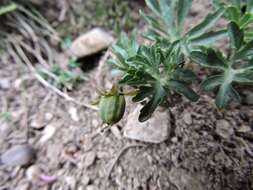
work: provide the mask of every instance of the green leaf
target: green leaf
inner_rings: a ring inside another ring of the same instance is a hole
[[[159,2],[156,0],[145,0],[146,4],[155,14],[159,16],[161,11],[160,9]]]
[[[138,92],[132,99],[133,102],[139,102],[148,97],[153,93],[154,89],[152,87],[146,86],[142,86],[138,88],[140,89],[139,90]]]
[[[174,80],[170,80],[168,86],[169,84],[169,88],[174,90],[175,91],[179,94],[183,95],[184,96],[190,100],[195,102],[199,99],[199,95],[194,92],[190,87],[188,87],[186,83],[179,81]]]
[[[217,31],[212,31],[202,34],[202,35],[195,38],[191,39],[190,44],[192,46],[201,46],[206,45],[204,46],[214,43],[216,41],[221,39],[227,36],[227,30],[221,30]]]
[[[228,95],[230,87],[230,83],[223,83],[220,87],[219,91],[216,97],[216,105],[220,108],[224,108],[227,104],[229,100],[229,96]]]
[[[174,71],[174,75],[173,78],[179,81],[182,81],[188,83],[192,83],[196,78],[196,76],[194,72],[190,70],[181,68],[179,68]]]
[[[11,3],[7,5],[0,5],[0,16],[7,13],[15,11],[17,9],[17,5],[15,3]]]
[[[178,0],[177,13],[177,26],[180,31],[178,32],[181,32],[183,25],[185,17],[187,16],[190,10],[192,4],[192,0]]]
[[[238,93],[232,86],[231,83],[228,83],[224,82],[220,87],[219,91],[216,97],[216,105],[220,108],[224,108],[228,103],[230,99],[231,101],[231,99],[236,101],[239,102],[241,101],[240,95]]]
[[[206,91],[211,91],[215,89],[213,88],[215,88],[222,84],[223,80],[223,75],[215,75],[213,76],[212,76],[208,78],[201,84],[201,88]]]
[[[252,85],[253,81],[253,71],[251,70],[252,71],[247,71],[243,73],[241,73],[235,74],[234,79],[235,82],[242,83],[251,83]]]
[[[236,53],[234,57],[235,60],[241,59],[245,59],[249,54],[252,54],[253,48],[253,40],[252,40],[248,42],[245,46],[241,48],[241,50]]]
[[[242,45],[244,40],[244,36],[243,32],[235,22],[231,22],[230,24],[229,22],[228,28],[228,32],[230,39],[232,47],[232,48],[239,49]]]
[[[192,39],[202,35],[203,34],[212,28],[218,20],[224,13],[224,9],[220,8],[212,14],[210,14],[199,24],[190,30],[188,33],[189,38]]]
[[[228,8],[227,6],[226,12],[228,16],[228,18],[232,21],[237,22],[235,23],[239,23],[240,17],[241,16],[240,12],[240,8],[238,8],[234,6],[229,6]]]
[[[251,0],[247,0],[247,11],[251,13],[253,13],[253,1]]]
[[[232,1],[232,5],[239,9],[241,8],[241,0],[230,0]]]
[[[163,102],[166,95],[166,94],[163,88],[160,84],[161,83],[156,83],[154,89],[155,87],[155,90],[153,96],[150,101],[146,104],[144,106],[141,110],[140,112],[139,119],[140,122],[143,122],[149,119],[150,118],[157,107],[158,106]]]
[[[191,52],[190,56],[192,60],[198,64],[202,65],[202,66],[215,68],[217,69],[226,70],[227,66],[228,67],[224,62],[224,61],[215,51],[210,48],[207,51],[207,53],[204,53],[200,51],[195,51]]]
[[[253,14],[249,13],[245,13],[241,19],[240,20],[239,24],[240,28],[244,28],[248,26],[249,24],[253,22]]]

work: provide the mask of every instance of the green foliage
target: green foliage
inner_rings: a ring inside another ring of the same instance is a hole
[[[12,118],[12,114],[9,112],[1,112],[0,115],[0,119],[2,119],[6,121],[10,121]]]
[[[253,1],[251,0],[242,1],[240,0],[232,0],[227,3],[226,3],[221,0],[213,0],[217,8],[225,10],[225,15],[224,15],[227,19],[236,23],[240,28],[244,30],[245,38],[246,41],[252,39],[253,35]]]
[[[117,57],[109,62],[112,64],[124,73],[119,83],[123,85],[129,85],[139,90],[135,97],[134,96],[133,101],[138,102],[143,101],[149,98],[149,101],[145,102],[140,114],[139,119],[140,121],[144,121],[150,118],[155,109],[166,100],[168,95],[173,91],[184,96],[193,101],[198,101],[198,96],[189,86],[195,78],[194,72],[183,68],[184,57],[180,51],[173,51],[176,45],[170,43],[166,40],[157,43],[151,46],[139,45],[137,44],[135,39],[129,40],[126,35],[122,35],[118,43],[113,47],[113,51],[116,56]]]
[[[11,12],[15,11],[17,9],[17,5],[14,3],[9,3],[11,4],[4,5],[0,5],[0,16],[5,14]]]
[[[55,86],[59,88],[63,88],[64,87],[68,89],[68,90],[72,90],[79,82],[87,80],[87,78],[81,70],[80,71],[79,65],[76,61],[75,59],[70,59],[68,64],[67,68],[63,68],[58,64],[53,64],[50,70],[49,71],[42,68],[40,69],[39,70],[40,75],[46,80],[53,84]]]
[[[145,36],[149,39],[154,41],[165,38],[172,43],[178,41],[178,46],[185,55],[189,56],[189,49],[198,49],[198,47],[204,45],[208,45],[226,36],[227,35],[226,30],[221,29],[217,30],[214,30],[214,27],[217,21],[224,13],[224,9],[221,8],[210,14],[203,20],[198,24],[185,33],[183,33],[185,19],[189,12],[192,4],[192,0],[177,0],[173,1],[165,0],[146,0],[146,3],[150,10],[152,10],[155,16],[149,16],[141,12],[142,16],[148,25],[149,29],[147,34]]]
[[[214,90],[218,87],[218,92],[216,98],[216,103],[219,108],[225,107],[230,100],[234,100],[240,102],[240,97],[237,91],[232,87],[233,83],[253,83],[253,40],[249,42],[244,42],[244,36],[243,31],[235,22],[231,22],[228,27],[228,31],[229,35],[230,43],[231,54],[225,58],[220,51],[216,51],[210,48],[205,51],[206,52],[196,51],[192,52],[191,55],[192,59],[197,63],[205,67],[215,68],[220,71],[220,74],[207,78],[202,84],[202,89],[209,91]]]
[[[122,86],[127,85],[138,90],[132,100],[135,102],[141,102],[143,106],[140,112],[139,121],[145,121],[150,118],[157,107],[162,104],[175,93],[182,95],[192,101],[197,101],[199,97],[191,88],[191,84],[196,78],[195,74],[190,70],[186,68],[188,62],[195,63],[205,68],[214,69],[216,74],[208,77],[202,82],[201,86],[203,90],[217,92],[216,99],[216,103],[219,108],[223,108],[232,100],[240,102],[240,96],[234,86],[235,83],[240,84],[253,84],[253,36],[250,35],[252,25],[252,0],[247,1],[244,3],[239,0],[224,1],[212,0],[216,8],[200,22],[188,31],[183,32],[184,21],[190,11],[192,0],[146,0],[147,7],[154,13],[151,15],[147,15],[140,11],[140,13],[148,25],[148,33],[143,36],[150,40],[149,45],[138,44],[133,34],[129,39],[125,33],[121,35],[117,44],[113,46],[114,57],[109,62],[123,74],[119,83]],[[226,56],[219,50],[214,48],[215,42],[220,39],[228,38],[230,43],[229,51]],[[222,16],[230,22],[226,28],[216,28],[216,23]],[[240,11],[244,7],[246,12]]]

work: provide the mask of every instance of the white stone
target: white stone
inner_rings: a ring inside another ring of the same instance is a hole
[[[166,140],[169,136],[171,127],[170,124],[170,116],[167,111],[162,111],[156,110],[150,119],[144,122],[140,122],[138,121],[139,113],[141,108],[139,105],[133,112],[129,114],[126,125],[124,128],[124,135],[126,138],[152,143],[160,143]]]
[[[41,145],[42,144],[46,142],[52,138],[56,132],[56,130],[55,126],[54,126],[50,124],[48,125],[47,125],[43,131],[43,134],[40,140]]]
[[[215,130],[217,134],[223,138],[227,139],[231,137],[234,133],[234,129],[233,128],[229,123],[228,121],[221,119],[223,120],[217,120],[216,123],[216,130]]]
[[[99,28],[95,28],[90,31],[82,35],[76,39],[75,39],[70,48],[70,54],[78,58],[84,57],[98,52],[108,47],[113,43],[114,39],[112,36],[103,30]]]
[[[96,153],[92,151],[90,152],[88,152],[85,157],[84,166],[87,167],[91,166],[95,161],[96,157]]]

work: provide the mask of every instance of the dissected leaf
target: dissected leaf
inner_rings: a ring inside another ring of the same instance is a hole
[[[178,26],[179,30],[182,30],[182,28],[184,21],[185,18],[188,14],[190,10],[192,4],[192,0],[178,0],[177,13],[177,28]]]
[[[227,30],[220,30],[218,31],[212,31],[205,33],[202,35],[195,38],[191,39],[191,45],[194,46],[199,46],[208,45],[214,43],[214,42],[223,38],[227,36]]]
[[[213,88],[215,88],[222,84],[223,80],[223,75],[215,75],[213,76],[212,76],[208,78],[201,84],[201,88],[206,91],[211,91],[215,89]]]
[[[230,39],[232,47],[232,48],[239,49],[243,44],[244,39],[244,35],[243,32],[235,22],[231,22],[228,26],[228,32]]]
[[[190,100],[195,102],[196,101],[199,99],[199,95],[197,94],[190,88],[189,87],[186,83],[179,81],[174,80],[170,80],[168,86],[169,84],[170,89],[172,89],[178,93],[179,94],[183,95]]]
[[[202,35],[206,32],[207,32],[213,27],[220,17],[224,14],[224,10],[220,8],[212,14],[210,14],[199,24],[191,29],[188,33],[189,38],[192,39]]]
[[[154,92],[153,96],[148,103],[144,105],[140,112],[139,119],[140,122],[143,122],[150,118],[157,107],[159,105],[163,102],[165,97],[166,97],[166,93],[163,88],[159,83],[156,83],[154,87]]]
[[[207,53],[206,53],[199,51],[193,51],[190,56],[193,61],[201,65],[206,67],[210,67],[218,69],[224,70],[228,67],[224,62],[218,55],[215,51],[209,48]]]

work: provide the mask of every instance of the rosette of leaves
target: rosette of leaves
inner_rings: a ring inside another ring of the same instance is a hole
[[[177,45],[186,56],[188,56],[191,50],[196,49],[200,46],[204,46],[209,45],[218,40],[224,38],[227,34],[226,30],[222,29],[215,30],[214,28],[216,23],[221,17],[224,13],[225,9],[221,8],[209,14],[198,24],[185,33],[184,30],[184,25],[185,19],[189,13],[192,5],[192,0],[146,0],[146,4],[153,13],[153,15],[147,15],[142,12],[140,13],[148,25],[148,33],[144,36],[149,39],[155,41],[158,39],[167,39],[172,43],[178,41]]]
[[[138,93],[133,98],[133,102],[143,102],[144,104],[139,116],[139,121],[143,122],[150,118],[155,109],[165,101],[172,91],[180,94],[192,101],[197,101],[199,97],[189,86],[196,77],[192,71],[183,68],[184,57],[178,49],[175,49],[175,44],[172,44],[165,40],[156,43],[150,46],[138,45],[134,38],[130,39],[124,34],[113,48],[113,51],[115,58],[109,62],[123,73],[123,77],[118,83],[122,85],[128,85],[138,90]]]
[[[253,40],[245,43],[244,36],[244,32],[235,22],[231,22],[228,27],[228,30],[230,42],[230,46],[231,50],[229,55],[225,58],[220,51],[216,51],[210,48],[205,51],[195,51],[191,53],[191,57],[193,61],[194,61],[202,66],[207,67],[214,68],[220,71],[220,74],[212,76],[206,79],[202,84],[202,88],[207,91],[218,90],[216,98],[216,103],[219,108],[223,108],[228,104],[230,100],[235,100],[239,102],[241,98],[239,94],[233,86],[234,83],[247,84],[253,84]]]
[[[253,1],[251,0],[244,0],[246,1],[238,0],[232,0],[228,1],[220,0],[213,0],[214,4],[217,8],[217,9],[221,9],[225,10],[225,12],[224,16],[230,21],[232,21],[236,23],[240,28],[241,29],[245,30],[244,31],[245,40],[248,41],[253,38]]]

